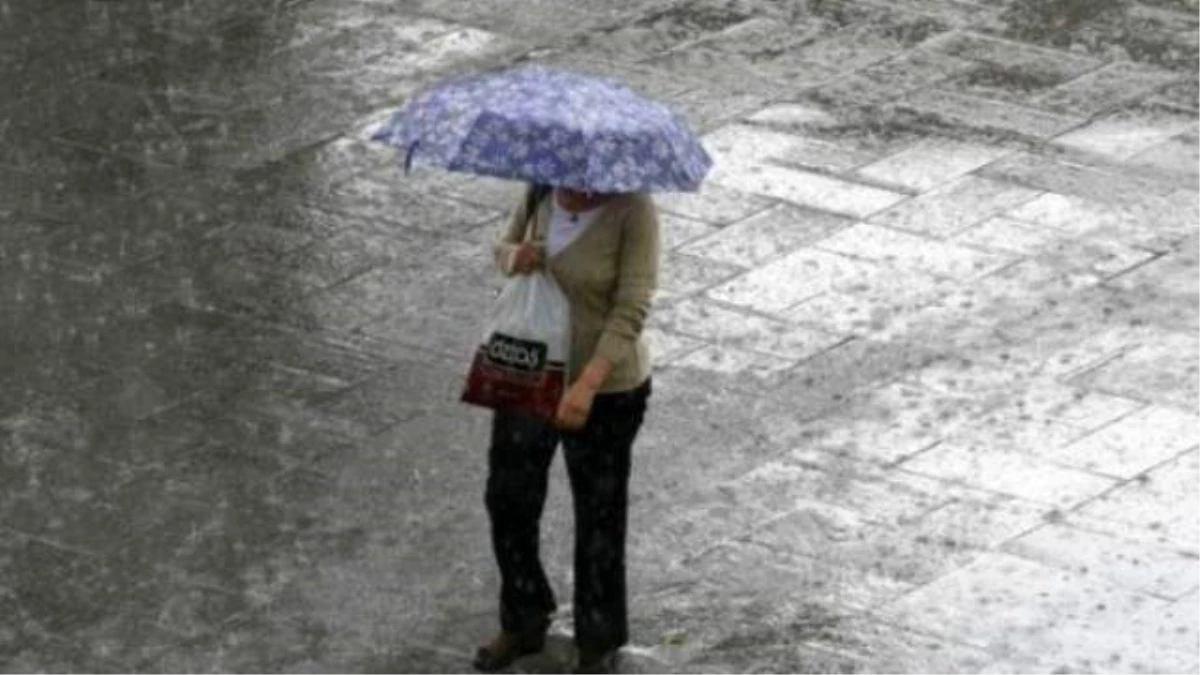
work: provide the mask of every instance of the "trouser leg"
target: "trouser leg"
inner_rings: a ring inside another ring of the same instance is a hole
[[[492,545],[501,576],[500,617],[502,629],[512,632],[544,630],[549,616],[556,608],[554,597],[539,557],[539,525],[547,490],[548,472],[559,439],[556,431],[549,425],[533,417],[496,413],[493,422],[485,500],[491,523]]]
[[[628,622],[625,556],[629,482],[632,446],[643,420],[649,388],[648,384],[634,391],[598,396],[587,424],[580,432],[563,435],[564,452],[573,494],[576,534],[575,548],[574,617],[577,644],[582,652],[601,653],[618,648],[628,641]]]

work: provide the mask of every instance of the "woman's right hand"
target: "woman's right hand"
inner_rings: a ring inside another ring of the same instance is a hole
[[[542,254],[539,248],[530,243],[526,242],[521,244],[513,251],[511,268],[514,274],[529,274],[539,270],[542,266]]]

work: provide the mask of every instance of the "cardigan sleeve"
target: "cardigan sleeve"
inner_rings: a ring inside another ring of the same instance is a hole
[[[604,327],[594,353],[615,365],[619,364],[635,350],[651,308],[658,281],[659,253],[659,222],[655,206],[650,197],[637,194],[624,221],[619,254],[619,268],[613,306],[605,320]]]

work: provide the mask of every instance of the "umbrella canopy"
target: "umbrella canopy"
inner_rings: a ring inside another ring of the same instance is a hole
[[[450,80],[412,99],[371,137],[406,152],[406,168],[415,156],[450,170],[598,192],[695,191],[712,165],[711,158],[685,123],[664,105],[647,99],[618,82],[541,66],[524,66],[510,70]]]

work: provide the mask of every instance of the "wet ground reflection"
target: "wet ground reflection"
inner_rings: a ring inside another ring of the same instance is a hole
[[[18,99],[6,98],[0,202],[4,322],[0,334],[5,392],[0,408],[2,565],[5,627],[0,633],[0,660],[26,670],[156,670],[181,666],[164,658],[186,644],[206,644],[266,622],[266,613],[284,611],[281,559],[296,567],[353,551],[352,539],[326,544],[306,537],[325,478],[304,468],[333,446],[311,417],[294,412],[304,402],[336,392],[348,384],[284,331],[255,321],[307,326],[303,279],[275,270],[288,254],[330,231],[302,205],[299,196],[312,187],[303,172],[271,171],[269,181],[224,167],[222,150],[280,138],[262,110],[236,111],[243,93],[254,88],[262,57],[294,37],[279,15],[259,8],[170,8],[163,2],[77,4],[54,13],[6,2],[4,87]],[[247,641],[244,654],[225,663],[267,668],[275,657]],[[198,18],[216,19],[203,42],[183,40],[181,27]]]

